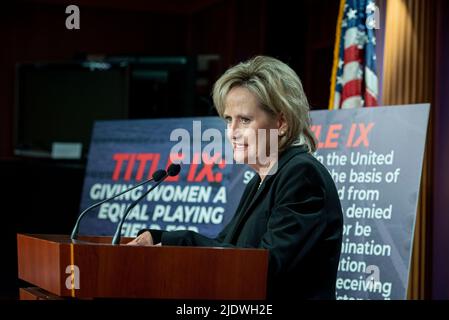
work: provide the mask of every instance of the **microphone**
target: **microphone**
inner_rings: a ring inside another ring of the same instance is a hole
[[[181,167],[179,164],[173,164],[173,163],[168,167],[167,172],[168,176],[176,176],[180,173]]]
[[[148,194],[160,184],[169,176],[176,176],[180,173],[181,167],[179,164],[171,164],[168,168],[164,176],[159,179],[153,186],[140,197],[132,203],[130,205],[127,209],[122,217],[114,235],[112,242],[113,245],[116,245],[120,243],[121,237],[121,232],[123,224],[129,212]]]
[[[167,171],[161,169],[154,172],[151,178],[136,185],[124,191],[109,198],[105,199],[90,206],[80,213],[78,217],[74,227],[71,234],[71,240],[76,240],[78,236],[80,222],[85,214],[91,210],[99,206],[104,203],[109,201],[134,189],[155,180],[156,182],[161,180],[163,177],[167,175]]]

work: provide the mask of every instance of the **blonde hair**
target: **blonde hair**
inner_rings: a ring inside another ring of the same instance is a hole
[[[273,115],[278,115],[283,114],[287,123],[287,130],[285,135],[280,139],[279,146],[280,151],[292,145],[307,144],[310,153],[316,151],[316,140],[310,128],[309,105],[300,80],[297,74],[286,64],[274,58],[266,56],[257,56],[247,61],[242,62],[230,68],[215,82],[212,93],[213,101],[219,115],[222,117],[225,109],[225,100],[227,95],[232,88],[239,86],[245,87],[257,97],[263,109],[267,112]]]

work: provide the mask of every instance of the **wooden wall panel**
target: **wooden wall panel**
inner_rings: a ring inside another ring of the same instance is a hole
[[[434,103],[435,73],[435,40],[436,18],[435,1],[413,0],[388,0],[386,10],[386,26],[383,87],[383,105],[389,105],[423,103]],[[408,295],[409,299],[423,299],[428,297],[430,290],[429,271],[431,270],[429,249],[431,244],[430,224],[432,205],[431,200],[433,173],[431,165],[433,156],[432,122],[433,124],[434,107],[432,106],[422,175],[421,186],[415,230],[415,235]]]

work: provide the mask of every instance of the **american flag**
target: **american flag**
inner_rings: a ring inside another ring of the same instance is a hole
[[[336,45],[334,55],[334,65],[331,83],[331,94],[329,106],[330,109],[337,109],[354,108],[368,106],[376,106],[378,98],[378,78],[376,72],[376,57],[375,16],[377,8],[375,4],[374,0],[341,0],[340,10],[337,28],[337,32]]]

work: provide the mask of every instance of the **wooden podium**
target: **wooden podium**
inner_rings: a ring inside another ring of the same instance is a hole
[[[149,247],[118,245],[110,245],[111,237],[82,237],[73,243],[68,235],[43,235],[17,234],[18,254],[18,274],[19,278],[37,287],[32,289],[21,289],[20,297],[26,299],[33,295],[38,297],[39,293],[48,297],[93,299],[94,298],[138,298],[161,299],[259,300],[266,298],[266,281],[268,261],[268,251],[260,249],[237,249],[163,246]],[[131,240],[124,238],[123,244]]]

